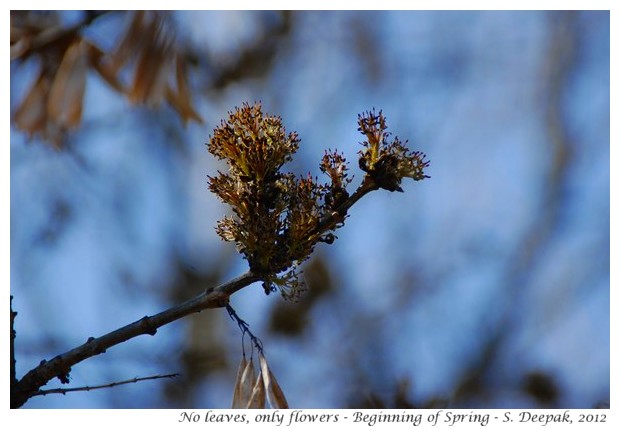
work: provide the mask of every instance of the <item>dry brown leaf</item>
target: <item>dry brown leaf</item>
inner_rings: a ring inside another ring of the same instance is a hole
[[[234,388],[233,397],[231,408],[236,409],[243,408],[243,404],[244,404],[242,396],[242,384],[241,382],[243,374],[245,371],[248,363],[246,358],[243,356],[237,372]]]
[[[115,74],[124,66],[129,59],[135,56],[136,52],[141,51],[148,30],[144,24],[147,12],[143,11],[135,11],[133,13],[131,21],[121,41],[112,56],[112,60],[110,64],[111,71]]]
[[[21,104],[16,110],[14,118],[17,127],[25,131],[31,136],[35,133],[44,130],[47,121],[46,100],[50,85],[50,79],[45,73],[41,72],[39,76],[30,89]]]
[[[176,58],[176,75],[177,93],[183,98],[188,100],[191,98],[188,87],[184,61],[181,55],[177,53]]]
[[[129,93],[130,100],[135,103],[147,103],[151,105],[157,106],[164,100],[171,69],[170,46],[162,46],[158,44],[146,44],[143,49],[135,67],[133,81]]]
[[[10,50],[10,59],[11,61],[20,57],[26,53],[30,48],[30,37],[24,37],[15,41],[15,42],[11,41]]]
[[[247,408],[252,394],[253,388],[256,382],[256,374],[253,359],[250,359],[242,375],[241,381],[242,391],[242,404],[241,408]]]
[[[56,74],[50,90],[49,97],[47,103],[47,110],[50,118],[63,127],[70,128],[76,127],[80,123],[82,114],[83,98],[86,82],[86,77],[88,69],[88,60],[87,56],[86,43],[80,39],[73,42],[66,51]]]
[[[201,124],[203,123],[203,121],[199,114],[196,112],[190,102],[186,99],[182,99],[181,95],[174,92],[174,90],[167,85],[166,92],[166,99],[170,104],[177,112],[185,125],[191,120],[193,120]]]
[[[12,10],[10,14],[10,31],[11,61],[18,58],[24,59],[41,49],[45,49],[48,53],[51,50],[60,49],[60,54],[64,53],[67,43],[72,41],[67,37],[62,37],[68,34],[65,28],[61,25],[59,14],[55,12],[51,13],[41,13],[30,11],[18,11]]]
[[[176,93],[169,84],[166,89],[166,98],[170,104],[179,114],[184,124],[187,124],[190,120],[194,120],[199,123],[203,123],[202,119],[199,114],[195,111],[191,101],[191,95],[187,83],[187,75],[185,69],[185,65],[181,55],[177,53],[176,58]]]
[[[109,63],[102,61],[106,55],[101,49],[89,43],[88,45],[89,55],[89,61],[92,68],[96,70],[103,79],[113,88],[119,93],[124,94],[125,90],[124,86],[118,78],[115,70]]]
[[[267,398],[272,408],[277,409],[288,409],[289,407],[283,392],[273,374],[269,368],[266,358],[261,354],[259,358],[261,367],[261,373],[265,390],[267,393]]]
[[[130,101],[137,103],[147,103],[154,106],[158,105],[164,100],[174,61],[174,46],[173,35],[165,29],[163,15],[155,12],[151,12],[143,18],[148,21],[144,24],[141,33],[142,39],[138,41],[137,49],[131,53],[140,52],[139,57],[136,62],[132,84],[129,90]]]
[[[271,383],[270,388],[267,392],[268,397],[272,405],[272,408],[287,409],[289,408],[287,401],[284,394],[271,370],[270,369],[269,374]]]
[[[251,409],[265,409],[265,387],[260,373],[256,380],[251,395],[246,408]]]

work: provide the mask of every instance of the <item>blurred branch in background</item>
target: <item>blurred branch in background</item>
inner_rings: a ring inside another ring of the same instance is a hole
[[[453,401],[466,407],[492,396],[498,382],[492,374],[501,370],[501,359],[505,358],[504,350],[508,341],[515,336],[522,319],[525,303],[523,296],[532,286],[531,278],[537,265],[545,262],[545,251],[551,244],[561,222],[562,209],[566,204],[567,190],[567,180],[571,171],[573,145],[567,132],[564,113],[564,100],[568,80],[573,73],[578,53],[576,22],[576,11],[566,11],[547,15],[550,25],[545,57],[547,61],[541,65],[538,99],[547,129],[549,160],[547,164],[546,181],[541,186],[538,197],[538,211],[530,226],[513,250],[512,264],[505,268],[504,289],[508,297],[506,307],[494,329],[494,334],[489,336],[478,357],[464,373],[463,377],[454,393]],[[520,388],[543,408],[555,408],[561,394],[553,375],[536,371],[523,376]]]
[[[206,61],[200,59],[205,55],[195,51],[191,54],[192,62],[202,68],[212,71],[213,75],[208,85],[210,91],[220,91],[233,83],[252,78],[261,78],[267,75],[281,50],[290,35],[294,21],[293,11],[278,11],[257,15],[260,26],[258,33],[254,38],[240,49],[233,61],[224,61],[217,55],[208,55]]]

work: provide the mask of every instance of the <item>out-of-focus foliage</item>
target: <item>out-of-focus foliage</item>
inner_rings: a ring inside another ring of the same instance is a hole
[[[128,25],[119,35],[116,47],[106,51],[83,35],[83,30],[105,15],[105,12],[87,12],[79,23],[68,26],[63,25],[59,12],[11,11],[11,60],[26,61],[30,60],[39,62],[38,76],[15,112],[14,120],[17,127],[31,136],[39,135],[45,140],[58,147],[62,146],[63,135],[80,124],[82,117],[83,101],[88,72],[94,71],[119,94],[126,97],[133,103],[157,106],[165,100],[175,109],[184,123],[192,120],[202,123],[202,119],[194,109],[187,80],[187,68],[185,54],[176,42],[168,13],[140,11],[127,13]],[[131,73],[127,83],[122,79],[121,72]]]

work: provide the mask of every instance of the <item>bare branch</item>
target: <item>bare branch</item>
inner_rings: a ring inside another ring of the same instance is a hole
[[[169,378],[173,378],[179,375],[177,372],[173,374],[157,375],[153,376],[143,377],[136,377],[132,379],[123,381],[110,383],[102,385],[90,386],[85,386],[73,388],[42,389],[33,394],[32,396],[38,396],[52,394],[64,394],[72,392],[84,391],[88,391],[100,389],[116,387],[121,385],[135,383],[143,381],[160,379]]]
[[[90,337],[84,344],[56,357],[49,361],[42,361],[40,365],[30,371],[20,380],[15,382],[11,388],[11,408],[18,408],[22,406],[33,396],[41,395],[49,393],[63,393],[54,389],[43,392],[40,388],[57,376],[64,384],[69,382],[68,375],[73,365],[104,352],[109,348],[119,344],[137,336],[146,334],[155,335],[158,328],[188,315],[210,308],[227,307],[230,295],[251,284],[262,279],[260,275],[250,271],[245,274],[215,288],[210,288],[203,293],[179,305],[152,316],[146,316],[130,324],[97,338]],[[370,180],[365,180],[354,193],[337,207],[333,213],[321,221],[314,232],[328,229],[334,224],[342,221],[347,214],[348,209],[365,195],[379,187]],[[67,391],[76,391],[73,389],[63,389]],[[82,390],[87,390],[83,388],[75,388]]]
[[[365,176],[364,180],[353,194],[336,207],[333,212],[320,221],[310,235],[319,234],[330,229],[337,224],[344,221],[349,209],[363,197],[367,194],[380,188],[375,182],[371,180],[369,176]]]
[[[226,304],[226,308],[230,317],[235,321],[236,321],[243,335],[248,334],[255,348],[262,354],[263,352],[263,346],[262,341],[251,332],[249,328],[249,324],[240,318],[230,304]],[[244,355],[245,357],[245,350],[243,350]]]
[[[10,299],[10,378],[11,390],[15,387],[17,383],[16,374],[16,363],[14,349],[14,341],[16,337],[16,332],[14,329],[14,322],[17,312],[13,311],[12,306],[12,301],[13,297],[11,294]]]
[[[251,272],[247,273],[217,287],[208,289],[203,293],[183,303],[152,316],[146,316],[130,324],[97,338],[90,337],[84,344],[56,357],[49,361],[43,361],[12,386],[11,393],[11,408],[19,408],[43,386],[52,379],[57,377],[64,383],[69,383],[68,375],[73,365],[99,354],[104,353],[107,349],[137,336],[146,334],[155,335],[158,328],[190,314],[196,313],[206,309],[223,307],[227,305],[230,295],[259,280],[259,276]]]

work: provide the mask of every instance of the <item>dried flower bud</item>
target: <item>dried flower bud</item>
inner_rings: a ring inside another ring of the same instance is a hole
[[[277,172],[283,164],[291,160],[291,155],[297,151],[299,140],[296,133],[291,133],[287,136],[280,117],[263,115],[261,104],[257,103],[251,106],[246,103],[243,107],[230,114],[228,121],[222,121],[220,127],[216,128],[209,144],[209,152],[218,158],[226,160],[231,170],[243,180],[267,181],[272,180]]]
[[[417,181],[431,177],[424,174],[424,170],[430,163],[425,160],[425,156],[422,152],[416,151],[411,152],[396,136],[390,143],[389,138],[390,134],[385,131],[387,129],[386,120],[381,110],[377,115],[374,109],[358,116],[359,131],[366,136],[366,141],[361,143],[364,149],[359,152],[359,166],[361,170],[365,171],[378,187],[391,191],[403,191],[400,186],[402,179],[408,177]]]
[[[343,155],[335,151],[326,151],[320,165],[320,170],[331,178],[331,184],[325,196],[325,204],[332,210],[337,208],[350,196],[345,187],[351,182],[352,179],[347,177],[348,166]]]
[[[239,251],[248,261],[252,271],[263,276],[264,287],[267,294],[277,287],[288,300],[297,296],[303,289],[295,271],[290,269],[308,258],[326,231],[320,231],[319,226],[327,211],[323,203],[327,194],[349,182],[343,156],[334,153],[326,158],[325,165],[332,180],[332,186],[320,185],[309,175],[303,178],[297,178],[292,174],[282,174],[280,169],[291,157],[298,147],[299,140],[296,133],[286,134],[280,118],[263,114],[261,105],[257,103],[251,106],[247,104],[231,113],[228,119],[215,129],[208,146],[209,152],[228,163],[229,171],[209,178],[209,188],[224,202],[231,206],[234,216],[226,217],[218,222],[216,230],[222,239],[235,242]]]
[[[215,129],[208,145],[209,152],[227,162],[229,169],[227,173],[220,172],[214,177],[209,177],[209,189],[232,208],[234,215],[225,217],[217,223],[216,231],[223,240],[235,242],[238,250],[247,259],[251,271],[261,276],[266,294],[278,289],[286,299],[296,299],[306,286],[299,279],[296,268],[311,255],[317,242],[332,244],[337,237],[332,232],[344,225],[348,208],[366,193],[381,188],[401,192],[400,182],[405,176],[419,181],[426,177],[423,170],[428,164],[421,152],[411,152],[396,138],[389,143],[386,122],[382,114],[368,112],[358,118],[359,130],[366,136],[365,149],[360,152],[360,166],[367,174],[363,185],[351,196],[346,189],[351,180],[348,176],[348,167],[344,156],[335,151],[326,151],[319,167],[330,179],[330,184],[320,184],[310,175],[299,178],[291,173],[282,173],[280,169],[298,149],[299,140],[296,133],[286,134],[281,118],[263,114],[260,102],[251,106],[246,104],[230,113],[228,119]]]

